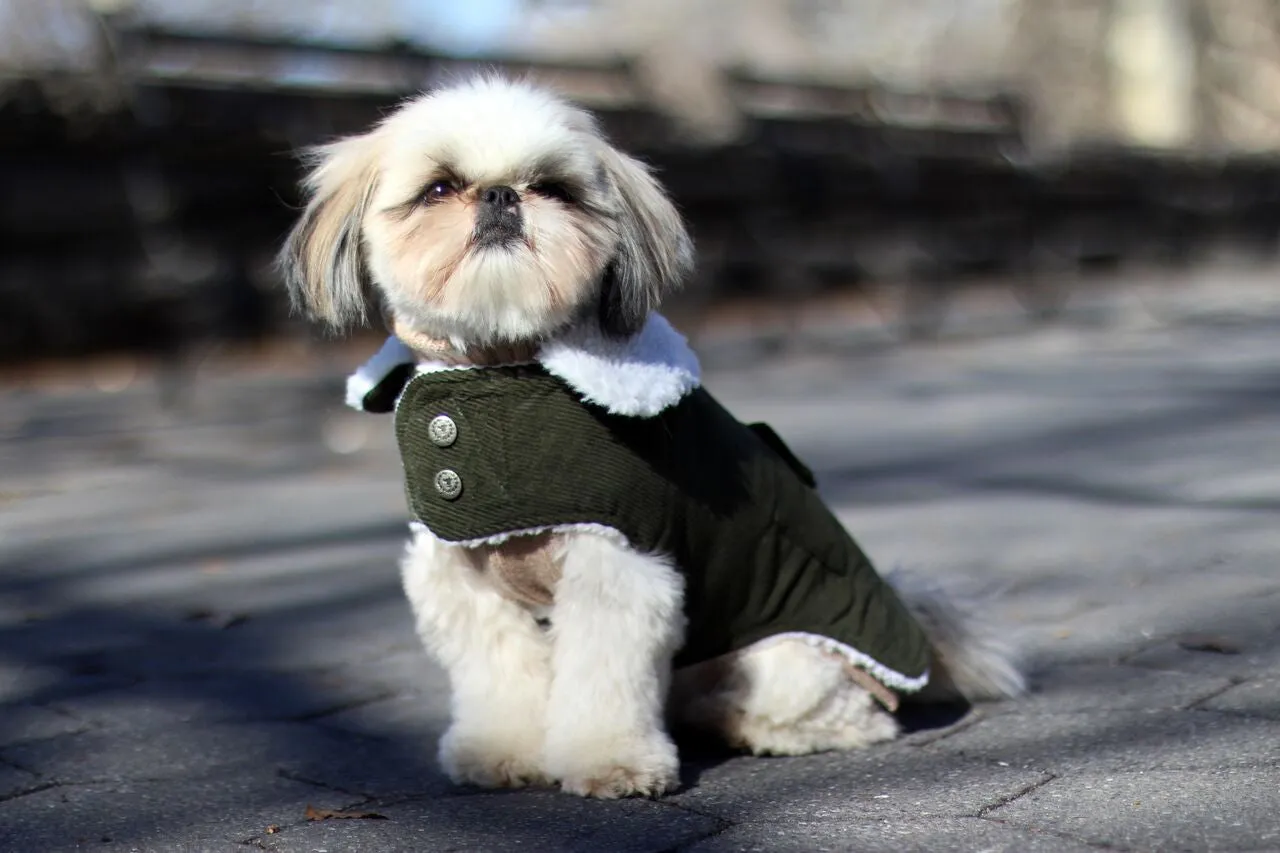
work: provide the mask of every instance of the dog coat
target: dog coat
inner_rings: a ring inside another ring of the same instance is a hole
[[[799,637],[838,654],[895,692],[911,693],[927,684],[931,649],[921,628],[819,496],[811,473],[766,424],[741,424],[698,383],[696,361],[682,338],[656,314],[632,346],[611,344],[602,338],[554,343],[533,364],[459,369],[381,365],[381,375],[352,381],[348,402],[370,411],[394,407],[396,436],[404,467],[406,495],[414,519],[442,541],[473,546],[541,532],[608,528],[638,551],[669,556],[685,580],[686,639],[675,660],[676,667],[702,662],[773,637]]]

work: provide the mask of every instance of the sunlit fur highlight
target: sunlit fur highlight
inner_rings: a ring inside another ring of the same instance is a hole
[[[467,349],[543,339],[595,310],[610,320],[608,331],[622,335],[638,330],[663,293],[681,284],[693,267],[692,246],[677,211],[644,166],[609,146],[588,114],[543,90],[494,78],[481,78],[412,99],[367,133],[314,149],[305,188],[309,195],[308,207],[282,253],[281,262],[296,303],[320,320],[339,327],[365,320],[372,298],[396,326]],[[485,248],[475,244],[480,193],[493,186],[509,186],[517,193],[524,237],[506,246]],[[436,181],[449,181],[457,191],[441,199],[424,199],[424,190]],[[539,182],[562,184],[571,192],[569,201],[538,193]]]

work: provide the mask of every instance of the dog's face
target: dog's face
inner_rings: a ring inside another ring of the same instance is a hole
[[[305,185],[310,202],[280,256],[295,301],[335,327],[365,319],[373,301],[397,331],[444,339],[466,348],[535,341],[579,319],[595,317],[611,335],[636,332],[664,292],[682,282],[692,267],[692,248],[678,213],[646,169],[605,142],[590,116],[547,93],[526,85],[486,78],[424,95],[401,107],[370,132],[316,149]]]

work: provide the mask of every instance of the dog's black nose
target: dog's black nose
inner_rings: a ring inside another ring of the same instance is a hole
[[[475,238],[477,246],[484,247],[506,246],[515,242],[523,235],[523,219],[517,193],[510,186],[496,185],[484,189],[479,195],[481,202],[476,214],[476,225]]]
[[[484,190],[482,197],[485,204],[501,207],[508,207],[516,205],[519,200],[517,193],[509,186],[502,185],[490,187]]]

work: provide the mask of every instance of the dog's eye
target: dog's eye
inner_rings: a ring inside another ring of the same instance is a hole
[[[545,181],[532,184],[528,187],[530,191],[545,198],[554,199],[566,204],[571,204],[575,202],[575,197],[569,188],[563,183],[551,181]]]
[[[428,203],[444,199],[453,195],[457,192],[456,188],[451,182],[445,181],[436,181],[426,187],[422,196],[423,201]]]

